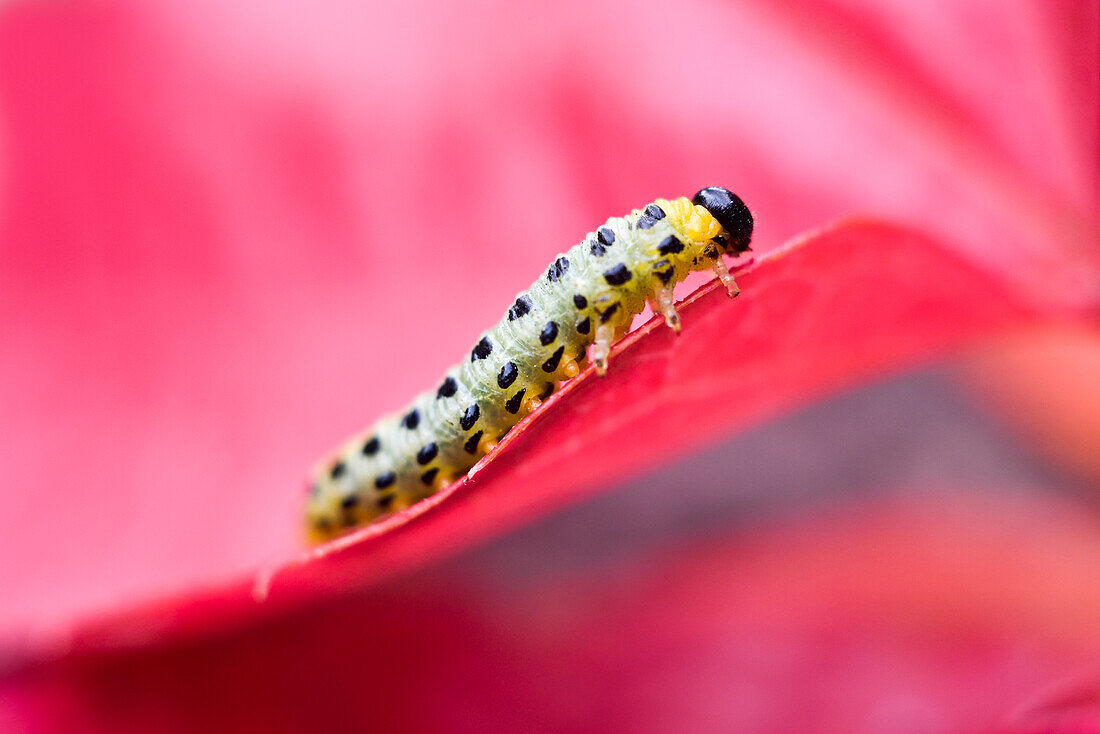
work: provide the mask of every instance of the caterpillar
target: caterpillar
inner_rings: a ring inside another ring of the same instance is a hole
[[[305,514],[307,533],[312,541],[322,541],[415,503],[463,475],[524,417],[591,362],[599,376],[606,373],[611,345],[627,331],[634,316],[648,303],[677,334],[681,325],[674,305],[673,288],[693,270],[714,270],[732,298],[740,291],[721,256],[737,256],[749,250],[754,218],[741,199],[723,187],[706,187],[690,198],[660,199],[621,218],[612,218],[556,259],[532,285],[518,295],[497,325],[481,334],[469,353],[445,374],[435,388],[416,397],[403,411],[386,417],[346,443],[316,467],[309,483]]]

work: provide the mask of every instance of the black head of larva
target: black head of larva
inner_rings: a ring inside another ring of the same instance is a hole
[[[729,252],[734,255],[741,254],[749,249],[753,227],[753,217],[748,208],[739,197],[723,187],[712,186],[702,189],[693,196],[692,202],[707,209],[730,235]]]

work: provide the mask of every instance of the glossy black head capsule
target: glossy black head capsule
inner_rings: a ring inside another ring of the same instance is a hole
[[[726,250],[731,254],[738,255],[749,249],[753,227],[753,217],[748,208],[739,197],[723,187],[712,186],[699,190],[691,201],[707,209],[729,234],[731,238]]]

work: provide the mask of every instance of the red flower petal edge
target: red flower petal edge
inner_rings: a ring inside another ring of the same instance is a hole
[[[1042,699],[1030,715],[1012,713],[1040,687],[1097,658],[1100,644],[1094,621],[1100,608],[1100,589],[1084,580],[1094,577],[1100,548],[1097,520],[1078,506],[1026,491],[1014,497],[1000,488],[970,486],[964,495],[949,487],[914,487],[908,500],[883,499],[767,521],[753,527],[650,549],[592,573],[567,566],[541,574],[531,584],[500,568],[501,581],[469,570],[469,558],[427,567],[353,594],[219,636],[177,644],[67,657],[0,686],[0,723],[7,714],[28,730],[70,732],[329,731],[764,731],[863,732],[934,731],[1011,732],[1087,732],[1086,691]]]
[[[146,645],[217,631],[335,592],[363,587],[519,523],[789,408],[807,398],[929,356],[969,338],[1037,317],[1000,281],[962,261],[920,234],[873,221],[848,221],[790,244],[762,258],[739,277],[743,295],[733,301],[712,281],[680,304],[684,332],[677,337],[655,318],[628,336],[614,350],[608,377],[600,379],[590,371],[578,377],[520,425],[462,481],[402,513],[242,581],[151,604],[87,623],[37,648],[32,656]]]

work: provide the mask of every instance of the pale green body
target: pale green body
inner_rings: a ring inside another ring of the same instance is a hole
[[[440,395],[439,388],[420,394],[403,412],[383,418],[323,463],[315,475],[307,507],[308,524],[316,536],[325,537],[409,504],[436,491],[443,484],[465,473],[499,437],[524,417],[532,397],[548,397],[558,382],[576,374],[601,325],[616,338],[627,330],[632,319],[661,288],[670,289],[692,270],[710,268],[719,256],[720,229],[705,210],[681,199],[671,202],[664,200],[622,218],[613,218],[555,261],[521,296],[530,299],[529,311],[517,317],[516,306],[494,327],[481,336],[492,344],[491,352],[477,359],[468,354],[445,374],[454,381],[454,395]],[[510,361],[518,373],[506,388],[500,387],[501,370]],[[551,321],[557,325],[555,338],[545,345],[540,338]],[[462,418],[476,404],[479,415],[473,425],[463,427]],[[614,234],[613,244],[604,246],[596,234],[607,229]],[[428,463],[419,463],[418,458],[433,443],[437,451]],[[614,269],[622,264],[630,278],[619,284]],[[553,370],[545,367],[559,350],[563,350]],[[419,419],[411,429],[406,418],[415,411]],[[378,442],[375,452],[363,451],[373,438]],[[662,242],[666,251],[681,245],[680,251],[662,254]],[[665,215],[654,221],[653,208]],[[565,258],[568,268],[557,267]]]

